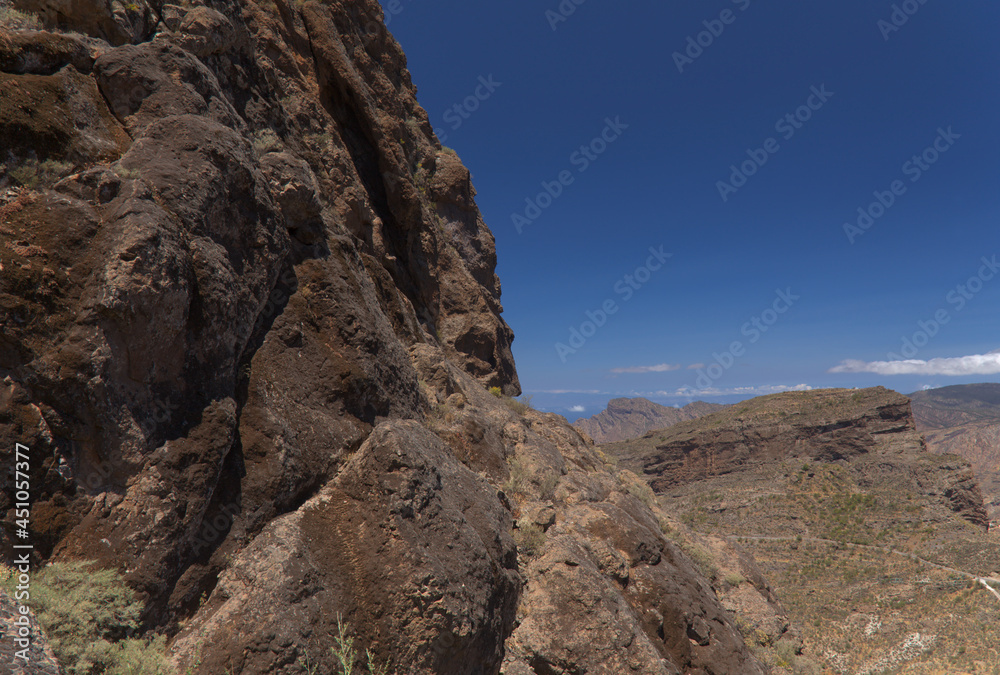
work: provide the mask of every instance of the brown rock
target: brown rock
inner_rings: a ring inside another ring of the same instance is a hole
[[[360,643],[374,651],[377,662],[405,672],[496,673],[502,656],[502,640],[512,627],[519,586],[509,513],[502,507],[493,488],[455,460],[438,439],[414,422],[380,425],[334,479],[294,513],[274,521],[222,574],[211,605],[177,638],[174,648],[180,666],[194,665],[194,672],[214,673],[230,668],[245,673],[299,673],[298,659],[307,657],[324,669],[336,668],[330,652],[338,612],[355,630]]]
[[[126,4],[101,0],[15,0],[14,6],[21,10],[30,12],[38,16],[47,28],[78,31],[92,37],[100,38],[114,45],[139,42],[149,37],[156,22],[155,12],[145,0],[139,0]]]
[[[52,0],[43,6],[44,21],[92,36],[59,40],[50,35],[0,44],[0,55],[11,70],[0,93],[0,129],[17,148],[78,163],[67,177],[45,177],[32,189],[0,190],[0,322],[0,459],[18,442],[30,442],[40,527],[37,558],[91,558],[121,570],[146,603],[144,628],[171,634],[177,661],[200,672],[300,673],[300,657],[332,670],[331,639],[340,613],[379,661],[412,673],[585,672],[760,672],[708,582],[658,528],[663,513],[634,480],[606,465],[590,443],[559,416],[523,410],[483,388],[520,391],[510,347],[514,335],[503,320],[494,240],[476,207],[468,170],[434,138],[396,43],[384,30],[366,30],[382,16],[375,0],[266,4],[221,2],[211,8],[166,6],[157,18],[141,3],[134,9]],[[0,479],[0,510],[10,515],[10,476]],[[167,31],[146,42],[153,22]]]
[[[77,165],[118,158],[129,145],[129,138],[113,116],[109,114],[99,91],[91,78],[82,75],[70,65],[53,75],[22,75],[0,74],[0,87],[4,92],[4,110],[0,118],[0,145],[18,160],[23,161],[29,158],[64,160]],[[86,128],[87,134],[80,134],[80,128]]]

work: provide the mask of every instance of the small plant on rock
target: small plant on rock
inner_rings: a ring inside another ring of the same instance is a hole
[[[354,669],[354,665],[359,655],[354,645],[355,639],[350,632],[349,626],[338,613],[337,618],[337,633],[334,637],[335,645],[330,649],[339,667],[339,672],[343,675],[363,675]],[[375,664],[373,655],[370,650],[366,649],[365,654],[367,670],[370,675],[388,675],[387,666],[379,666]]]
[[[540,552],[546,540],[546,536],[544,530],[537,524],[532,523],[514,530],[514,539],[520,551],[525,555],[529,557],[534,557]]]

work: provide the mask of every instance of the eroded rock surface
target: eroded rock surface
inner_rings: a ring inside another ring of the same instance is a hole
[[[665,532],[662,512],[637,478],[617,469],[562,418],[524,409],[511,352],[512,332],[503,320],[493,236],[480,218],[468,169],[435,138],[376,1],[160,4],[45,1],[18,5],[38,14],[47,31],[0,31],[0,160],[0,458],[9,465],[15,441],[30,446],[36,562],[85,558],[122,571],[145,605],[142,629],[168,635],[172,659],[185,672],[298,673],[305,663],[332,668],[330,648],[339,616],[376,659],[402,673],[763,673],[710,582]],[[10,523],[10,476],[0,479],[0,509]]]

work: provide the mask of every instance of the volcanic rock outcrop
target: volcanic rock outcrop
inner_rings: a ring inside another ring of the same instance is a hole
[[[376,661],[400,673],[763,673],[713,586],[667,533],[664,516],[641,481],[615,467],[561,418],[525,409],[511,353],[512,332],[502,319],[494,240],[478,212],[468,169],[435,138],[410,80],[404,55],[385,29],[376,0],[187,3],[17,0],[17,9],[37,15],[44,30],[0,30],[0,428],[0,458],[11,467],[15,442],[29,446],[35,563],[86,559],[121,572],[144,604],[143,631],[168,635],[170,656],[181,673],[289,674],[335,667],[331,648],[341,620]],[[5,470],[0,487],[5,529],[12,523],[11,476]]]

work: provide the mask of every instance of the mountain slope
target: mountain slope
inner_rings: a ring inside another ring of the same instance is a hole
[[[932,452],[960,455],[970,462],[980,484],[991,520],[995,523],[1000,519],[1000,384],[986,383],[969,385],[959,385],[917,392],[909,395],[918,430],[923,431],[929,448]]]
[[[682,421],[695,419],[725,407],[721,405],[697,401],[680,408],[669,407],[654,403],[644,398],[619,398],[610,400],[605,411],[586,419],[579,419],[572,423],[575,428],[585,433],[598,443],[604,443],[625,440],[638,437],[652,430],[666,428]]]
[[[664,507],[697,533],[736,539],[752,553],[772,584],[791,621],[802,627],[805,653],[842,672],[877,672],[879,663],[912,661],[929,672],[975,672],[975,662],[995,663],[995,650],[985,645],[1000,637],[995,622],[980,623],[1000,608],[996,598],[974,581],[980,577],[1000,577],[1000,537],[986,531],[987,516],[969,464],[956,456],[927,453],[905,397],[881,388],[787,393],[764,397],[632,441],[603,445],[602,450],[619,458],[621,464],[647,478]],[[948,606],[963,606],[959,612],[947,611]]]
[[[1000,419],[1000,384],[991,383],[958,385],[935,389],[919,391],[909,395],[914,416],[920,430],[956,427],[961,424],[976,422],[992,422]]]

